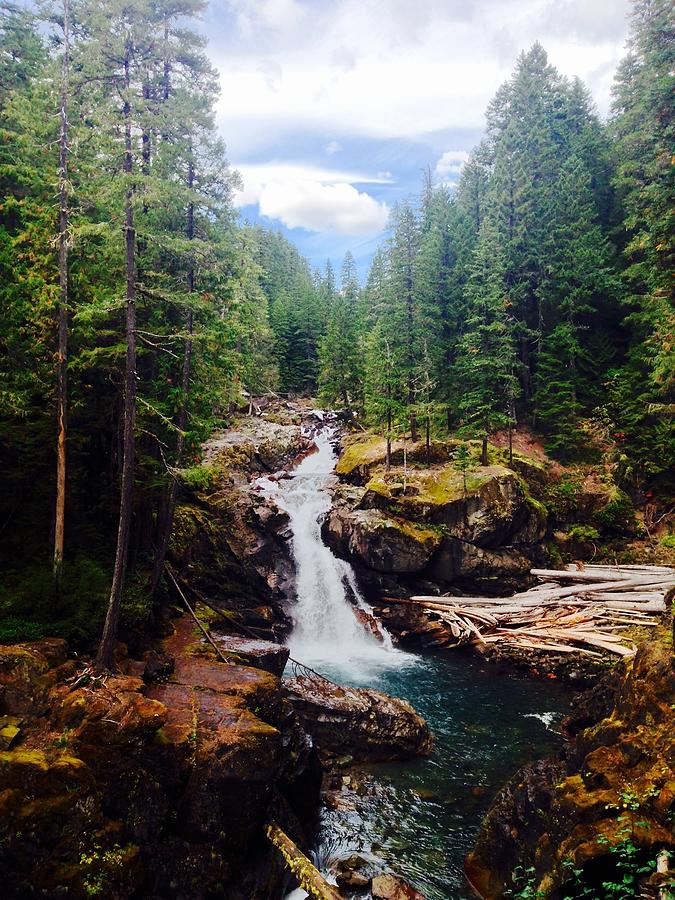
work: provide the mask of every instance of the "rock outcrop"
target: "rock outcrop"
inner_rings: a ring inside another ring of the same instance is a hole
[[[289,535],[286,515],[255,489],[255,477],[262,475],[280,476],[314,447],[309,433],[312,423],[317,424],[311,409],[281,406],[275,412],[266,413],[266,417],[242,417],[228,430],[216,435],[203,446],[202,464],[182,473],[183,490],[175,513],[169,558],[194,589],[229,615],[231,627],[243,625],[242,633],[254,633],[265,639],[277,639],[291,626],[285,610],[292,586],[293,570],[287,543]]]
[[[388,473],[383,464],[383,442],[370,436],[349,439],[336,469],[347,482],[336,489],[334,506],[324,524],[324,537],[334,550],[364,569],[387,575],[410,575],[442,585],[499,577],[525,576],[540,551],[547,528],[546,508],[529,494],[526,480],[516,471],[497,464],[475,468],[465,476],[452,461],[453,441],[433,446],[427,464],[425,448],[415,447],[404,472],[399,444],[394,446],[392,467]]]
[[[299,843],[304,840],[299,820],[315,811],[320,784],[318,761],[312,745],[283,695],[277,674],[245,665],[220,663],[211,648],[195,635],[192,619],[181,617],[158,655],[174,663],[148,676],[148,663],[120,658],[120,674],[100,676],[66,659],[65,642],[48,641],[0,649],[0,712],[21,721],[19,741],[0,753],[0,863],[3,873],[3,896],[10,898],[49,896],[127,898],[138,896],[199,898],[216,895],[264,900],[277,895],[284,863],[263,837],[263,824],[272,814]],[[237,647],[278,672],[281,662],[275,647]]]
[[[425,756],[431,752],[433,741],[427,724],[406,701],[372,690],[341,687],[325,680],[306,676],[299,676],[284,682],[287,695],[303,726],[312,737],[323,758],[332,761],[344,758],[351,762],[355,760],[381,761]]]
[[[501,898],[509,891],[525,888],[517,873],[527,872],[531,895],[560,898],[564,884],[576,879],[600,890],[603,882],[621,882],[624,876],[635,876],[635,885],[648,879],[654,889],[675,879],[674,871],[657,876],[654,863],[660,849],[674,850],[673,817],[675,810],[675,736],[672,729],[675,698],[675,670],[672,646],[666,634],[661,643],[644,644],[633,661],[622,665],[580,707],[568,724],[574,731],[586,725],[598,714],[601,718],[578,732],[562,759],[549,759],[524,768],[499,792],[484,821],[475,846],[466,863],[466,872],[474,888],[485,898]],[[622,863],[622,847],[632,854],[633,869]],[[637,874],[640,866],[646,866],[647,872]]]

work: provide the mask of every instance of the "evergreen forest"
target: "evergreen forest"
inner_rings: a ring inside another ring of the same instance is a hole
[[[196,25],[204,0],[62,0],[31,7],[3,1],[0,29],[0,551],[2,642],[58,634],[85,645],[103,634],[98,663],[109,667],[118,628],[144,627],[163,588],[163,575],[180,478],[188,484],[203,440],[264,393],[307,395],[392,439],[407,435],[416,442],[454,434],[481,441],[486,462],[488,436],[526,426],[541,437],[548,453],[563,462],[592,457],[599,445],[615,454],[628,493],[672,492],[675,442],[674,166],[674,20],[668,0],[635,0],[628,56],[616,74],[611,115],[601,122],[585,84],[557,73],[539,43],[519,55],[511,76],[488,105],[484,137],[464,166],[456,190],[436,182],[429,167],[416,195],[397,205],[363,285],[350,252],[339,269],[313,270],[280,231],[243,222],[231,202],[240,177],[230,166],[214,120],[219,83]]]

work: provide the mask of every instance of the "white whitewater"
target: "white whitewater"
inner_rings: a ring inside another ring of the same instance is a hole
[[[317,451],[306,457],[296,468],[290,478],[275,482],[263,478],[257,483],[289,516],[296,573],[296,603],[293,610],[294,624],[288,643],[292,657],[328,675],[345,677],[352,681],[371,678],[382,668],[414,664],[414,656],[394,649],[389,636],[382,628],[383,640],[379,640],[358,621],[348,596],[367,613],[372,614],[359,589],[355,574],[349,563],[336,557],[324,543],[321,534],[321,518],[330,510],[331,498],[329,489],[335,478],[333,474],[336,458],[330,429],[324,429],[315,436]]]

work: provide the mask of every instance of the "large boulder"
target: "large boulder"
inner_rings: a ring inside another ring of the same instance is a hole
[[[533,562],[520,549],[513,547],[504,547],[492,550],[482,548],[468,542],[449,537],[444,539],[438,551],[434,556],[427,573],[433,581],[444,584],[463,579],[476,579],[485,578],[523,576],[528,574]]]
[[[299,676],[284,682],[287,696],[305,728],[312,736],[321,754],[326,758],[344,757],[369,761],[402,759],[428,755],[431,751],[433,743],[432,736],[426,723],[407,702],[374,690],[344,688],[323,679],[306,676]]]
[[[424,896],[403,879],[397,876],[389,874],[383,874],[373,878],[371,884],[371,895],[374,900],[425,900]]]
[[[65,663],[67,654],[67,645],[65,640],[54,638],[46,638],[40,641],[8,646],[0,645],[0,713],[20,716],[27,713],[38,714],[45,707],[49,688],[55,683],[56,677],[54,669]]]
[[[323,534],[327,542],[343,556],[356,559],[365,566],[378,572],[399,574],[420,572],[426,567],[434,553],[441,544],[442,534],[439,530],[417,525],[405,519],[388,515],[376,509],[363,509],[351,510],[343,506],[333,508],[324,523]]]
[[[80,900],[96,895],[122,900],[136,896],[240,896],[260,900],[278,893],[284,860],[256,839],[271,814],[302,844],[301,816],[306,822],[315,814],[320,782],[317,753],[282,692],[276,673],[282,670],[288,651],[258,641],[230,641],[231,665],[218,660],[212,647],[198,638],[192,617],[174,618],[173,628],[154,655],[172,661],[144,683],[148,661],[120,658],[121,673],[113,675],[65,662],[65,644],[26,645],[2,648],[0,671],[7,710],[19,715],[0,715],[6,730],[17,722],[8,750],[0,751],[0,863],[3,873],[3,897],[14,900],[38,896],[67,896]],[[258,667],[239,664],[251,659]]]
[[[528,496],[521,478],[512,470],[496,465],[478,468],[467,476],[466,488],[462,473],[452,464],[424,469],[416,469],[409,473],[405,487],[399,470],[392,473],[376,472],[368,482],[360,506],[365,509],[378,509],[394,512],[408,520],[442,527],[445,534],[487,548],[493,548],[511,543],[532,543],[542,539],[546,532],[546,514],[543,506]]]
[[[404,482],[402,472],[394,467],[389,473],[377,468],[372,471],[365,486],[339,485],[334,491],[334,504],[323,524],[324,540],[339,554],[357,564],[360,571],[389,575],[416,575],[440,585],[485,578],[518,578],[528,573],[547,528],[547,516],[544,506],[529,496],[523,479],[513,471],[497,466],[479,468],[467,478],[466,491],[462,474],[448,463],[427,468],[410,469]]]

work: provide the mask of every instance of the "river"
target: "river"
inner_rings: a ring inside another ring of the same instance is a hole
[[[420,655],[395,649],[387,635],[382,643],[362,627],[352,613],[351,602],[367,608],[349,563],[336,558],[321,538],[320,521],[331,505],[330,490],[336,458],[331,431],[327,428],[316,435],[317,451],[302,461],[289,479],[274,483],[262,478],[260,485],[290,517],[296,572],[296,600],[293,629],[288,643],[293,657],[340,683],[378,689],[407,700],[427,719],[436,740],[431,758],[367,767],[366,791],[350,792],[344,808],[323,811],[315,850],[318,864],[328,870],[331,860],[357,852],[381,862],[403,876],[430,900],[450,900],[472,896],[464,881],[462,866],[493,794],[522,764],[553,752],[561,746],[560,724],[569,706],[571,692],[559,683],[518,676],[486,663],[473,653],[460,651]],[[305,895],[295,891],[294,899]]]

